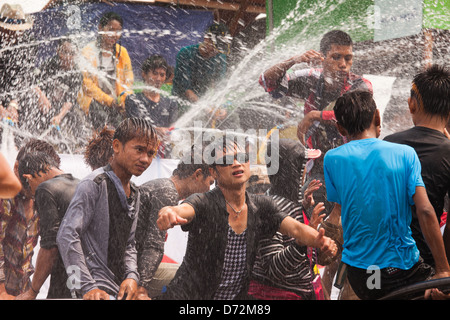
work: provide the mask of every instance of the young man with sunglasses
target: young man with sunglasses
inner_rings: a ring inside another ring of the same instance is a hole
[[[295,220],[279,210],[273,200],[267,196],[246,193],[246,183],[250,176],[250,165],[247,147],[228,139],[218,139],[212,154],[214,162],[210,167],[211,175],[215,178],[217,186],[209,192],[190,196],[181,205],[161,208],[157,222],[158,226],[162,231],[181,224],[183,231],[189,231],[187,249],[184,259],[173,280],[169,285],[166,292],[160,299],[212,299],[223,300],[246,299],[249,281],[256,255],[259,239],[270,237],[277,231],[293,236],[298,243],[319,248],[325,253],[336,254],[336,244],[324,234],[323,230],[318,231]]]

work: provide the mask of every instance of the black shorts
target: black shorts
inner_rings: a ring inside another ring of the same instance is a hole
[[[435,274],[434,269],[429,265],[423,262],[421,257],[418,262],[409,270],[404,270],[396,268],[390,268],[379,269],[379,276],[373,271],[354,267],[347,265],[347,277],[350,284],[356,295],[363,300],[373,300],[378,299],[400,288],[420,282],[428,280]]]

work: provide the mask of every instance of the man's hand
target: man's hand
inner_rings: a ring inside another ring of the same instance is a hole
[[[134,300],[136,296],[137,290],[137,282],[133,279],[128,278],[124,280],[121,284],[118,295],[117,296],[117,300]]]
[[[313,196],[313,193],[319,189],[322,185],[323,184],[319,181],[321,180],[313,179],[308,185],[304,193],[303,206],[306,210],[307,209],[315,204]]]
[[[325,229],[321,228],[320,228],[318,232],[319,232],[315,240],[315,244],[314,247],[319,248],[322,253],[330,256],[333,257],[337,254],[337,246],[335,242],[330,238],[325,236]]]
[[[16,297],[15,300],[35,300],[37,296],[37,294],[31,289],[29,289]]]
[[[16,297],[5,292],[1,293],[0,294],[0,300],[14,300]]]
[[[314,121],[320,121],[320,111],[313,110],[313,111],[308,112],[304,117],[299,123],[297,129],[297,135],[300,141],[304,146],[305,144],[305,136],[310,127],[313,125]]]
[[[149,296],[147,291],[144,287],[140,286],[139,285],[136,296],[136,300],[151,300],[151,298]]]
[[[88,292],[83,296],[83,300],[110,300],[110,295],[104,291],[100,289],[94,289]]]
[[[325,210],[325,206],[323,202],[319,202],[314,208],[312,212],[310,221],[309,226],[310,226],[315,229],[317,229],[318,225],[321,224],[326,215],[325,213],[321,214],[321,212]]]
[[[178,214],[174,209],[174,208],[169,206],[167,207],[163,207],[159,212],[157,221],[157,225],[160,230],[164,231],[174,227],[176,225],[180,225],[185,224],[189,221],[188,220],[181,217]]]

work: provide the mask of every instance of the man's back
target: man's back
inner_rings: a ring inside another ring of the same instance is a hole
[[[413,197],[416,186],[423,185],[420,173],[420,163],[416,154],[413,149],[407,146],[394,144],[373,138],[352,141],[340,147],[329,151],[325,156],[324,167],[328,200],[342,205],[341,215],[344,232],[344,248],[342,261],[353,266],[366,269],[369,265],[376,265],[380,268],[393,267],[408,269],[417,261],[419,253],[411,236],[411,231],[409,227],[411,220],[411,212],[410,207],[413,203]]]
[[[75,192],[79,180],[75,178],[70,174],[63,174],[55,177],[40,184],[36,191],[35,200],[35,205],[37,209],[39,217],[40,237],[40,247],[48,249],[57,247],[56,237],[61,222]],[[71,298],[70,292],[66,285],[67,275],[59,253],[51,274],[49,292],[47,298]]]
[[[417,153],[421,163],[422,169],[422,176],[429,199],[435,210],[439,220],[444,210],[444,201],[447,191],[450,195],[450,141],[442,132],[425,127],[417,126],[410,129],[387,136],[384,140],[388,141],[408,145],[414,148]],[[417,217],[414,209],[413,214],[413,219],[411,227],[413,232],[413,236],[416,241],[422,256],[428,264],[434,264],[431,252],[423,237]]]

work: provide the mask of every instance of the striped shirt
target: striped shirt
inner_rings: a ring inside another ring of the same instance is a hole
[[[253,270],[252,279],[264,284],[277,288],[292,292],[304,299],[314,299],[314,293],[312,283],[311,263],[308,254],[306,246],[299,246],[294,239],[283,235],[278,232],[271,238],[262,239],[259,243],[258,255]],[[287,199],[274,194],[273,198],[281,211],[286,213],[293,218],[303,223],[302,206]]]
[[[0,200],[0,240],[1,244],[0,249],[0,282],[4,282],[8,294],[17,295],[27,290],[30,284],[30,277],[34,271],[32,260],[33,251],[37,243],[39,234],[38,225],[38,214],[33,209],[33,215],[28,222],[25,215],[24,203],[21,199],[20,194],[13,199]]]

